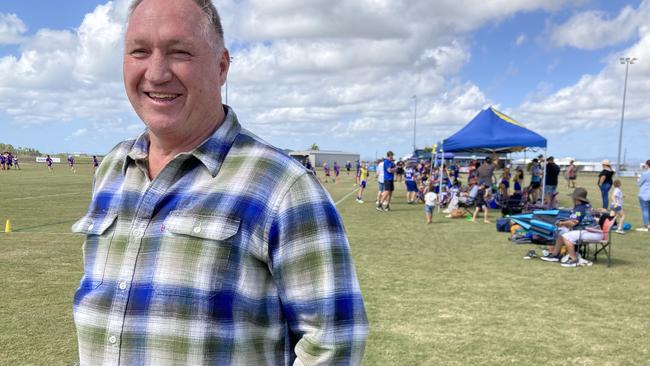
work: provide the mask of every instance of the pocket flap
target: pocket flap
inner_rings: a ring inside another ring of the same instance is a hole
[[[71,229],[73,233],[80,233],[88,235],[101,235],[111,226],[117,217],[117,212],[94,212],[87,214],[72,225]]]
[[[237,234],[241,220],[221,215],[198,215],[186,212],[178,211],[172,211],[164,223],[165,229],[175,234],[179,234],[212,240],[225,240]]]

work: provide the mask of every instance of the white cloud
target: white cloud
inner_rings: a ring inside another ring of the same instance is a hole
[[[23,21],[15,14],[10,14],[0,13],[0,44],[15,44],[20,42],[23,34],[27,31],[27,28]]]
[[[633,37],[637,35],[639,28],[647,25],[650,20],[650,1],[644,0],[637,9],[627,6],[623,8],[615,18],[609,18],[607,13],[595,10],[583,12],[575,15],[568,20],[563,24],[554,27],[551,31],[551,41],[557,46],[565,46],[574,47],[579,49],[592,50],[615,45],[629,40]]]
[[[307,2],[292,0],[217,0],[216,4],[222,14],[227,43],[234,57],[228,83],[229,103],[233,105],[244,125],[263,137],[283,147],[298,147],[316,142],[326,149],[328,144],[319,140],[328,136],[349,136],[349,150],[372,141],[389,144],[405,141],[410,145],[414,93],[418,99],[418,141],[429,143],[457,129],[480,109],[490,104],[490,100],[475,84],[457,79],[460,71],[470,60],[471,32],[487,24],[499,22],[522,12],[553,11],[583,0],[505,0],[462,2],[455,0],[436,1],[376,0],[315,0]],[[112,135],[117,130],[137,133],[140,128],[125,97],[121,80],[121,45],[128,0],[117,0],[99,6],[73,30],[39,30],[32,36],[24,37],[24,29],[13,33],[21,36],[20,53],[0,58],[0,107],[19,123],[47,123],[55,121],[89,120],[87,136],[94,136],[102,131]],[[518,72],[514,64],[509,71]]]
[[[21,38],[19,56],[9,55],[0,58],[0,107],[16,121],[24,123],[42,123],[52,121],[67,121],[77,118],[93,120],[104,114],[124,113],[128,108],[121,81],[121,51],[122,31],[128,0],[120,0],[98,6],[93,13],[87,15],[76,31],[62,30],[40,29],[33,36]]]
[[[526,35],[522,33],[518,35],[515,41],[515,45],[519,47],[525,43],[527,39]]]
[[[647,124],[650,130],[650,106],[647,102],[647,95],[650,95],[650,64],[643,60],[650,60],[650,33],[644,33],[638,43],[628,49],[607,58],[605,67],[597,75],[583,75],[578,82],[573,85],[562,88],[551,95],[533,96],[517,108],[517,115],[522,116],[522,120],[530,121],[530,125],[542,132],[553,134],[562,133],[573,130],[581,130],[601,127],[605,128],[614,126],[620,121],[625,73],[625,66],[619,63],[619,56],[625,55],[638,58],[639,62],[630,66],[627,89],[627,97],[625,115],[626,120],[637,120]]]

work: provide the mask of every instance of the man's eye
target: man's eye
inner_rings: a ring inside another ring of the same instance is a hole
[[[134,57],[143,57],[147,55],[148,53],[146,50],[142,49],[136,49],[131,51],[130,50],[129,54]]]
[[[191,55],[188,51],[182,50],[173,50],[172,49],[171,54],[176,55],[182,57],[190,57]]]

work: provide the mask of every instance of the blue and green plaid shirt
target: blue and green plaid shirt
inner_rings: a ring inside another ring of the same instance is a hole
[[[147,172],[148,137],[146,132],[137,139],[119,143],[103,161],[97,173],[92,200],[88,212],[73,227],[74,232],[85,234],[84,254],[84,275],[74,297],[74,318],[77,330],[81,365],[170,365],[174,364],[253,365],[344,365],[361,363],[367,334],[367,319],[344,228],[331,199],[314,176],[292,159],[241,128],[233,111],[227,107],[226,119],[214,134],[193,151],[177,155],[154,180],[149,180]]]

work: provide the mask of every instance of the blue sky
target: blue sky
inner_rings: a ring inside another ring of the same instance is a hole
[[[650,88],[650,3],[646,1],[617,1],[559,0],[439,2],[386,0],[262,2],[231,0],[215,2],[223,17],[227,43],[235,60],[229,77],[229,100],[245,127],[281,148],[304,149],[316,142],[321,148],[359,152],[367,159],[391,149],[402,155],[409,153],[412,145],[413,95],[418,94],[417,146],[428,145],[458,130],[483,108],[493,105],[549,139],[549,155],[616,159],[623,85],[624,67],[617,62],[619,56],[633,56],[639,59],[630,69],[624,140],[629,161],[650,158],[650,107],[646,101]],[[33,0],[9,0],[0,5],[0,142],[37,148],[43,152],[81,152],[104,154],[120,140],[137,135],[144,127],[131,110],[121,84],[121,41],[127,0],[45,2]]]

